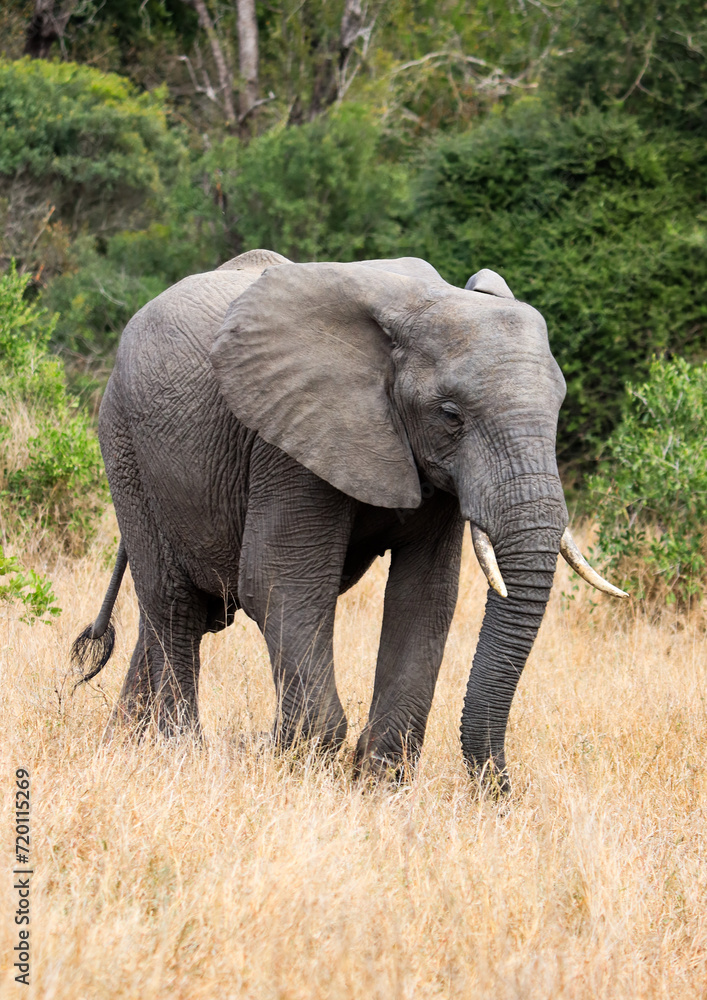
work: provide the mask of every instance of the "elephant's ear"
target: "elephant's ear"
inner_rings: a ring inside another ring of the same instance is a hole
[[[419,479],[407,436],[392,410],[386,389],[391,373],[391,332],[385,316],[398,314],[407,296],[417,296],[413,279],[355,264],[285,264],[270,268],[231,305],[211,350],[211,360],[222,392],[230,409],[242,422],[332,485],[362,502],[390,508],[418,506],[421,500]]]
[[[465,289],[484,293],[506,298],[514,299],[514,295],[505,281],[498,273],[488,269],[482,269],[470,277],[466,284]]]

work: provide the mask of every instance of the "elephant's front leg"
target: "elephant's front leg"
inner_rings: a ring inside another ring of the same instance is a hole
[[[393,550],[385,598],[383,623],[376,670],[373,698],[367,724],[358,741],[356,762],[363,771],[385,772],[392,768],[399,774],[406,765],[414,766],[420,753],[447,637],[456,604],[464,522],[456,515],[437,531],[430,531],[425,537]]]
[[[354,502],[273,447],[259,443],[251,460],[251,483],[239,573],[239,600],[245,612],[257,622],[267,641],[276,688],[277,708],[274,733],[277,744],[286,748],[301,739],[315,740],[324,748],[338,748],[345,738],[347,722],[335,685],[333,658],[333,633],[336,604],[347,546],[353,520]]]

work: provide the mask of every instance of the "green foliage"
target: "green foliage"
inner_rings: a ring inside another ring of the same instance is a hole
[[[63,369],[60,361],[48,355],[48,346],[56,325],[56,317],[48,314],[47,310],[27,301],[25,295],[30,276],[17,274],[13,263],[8,273],[0,278],[0,398],[7,400],[15,397],[49,412],[63,405],[65,393]],[[10,432],[5,427],[5,436]]]
[[[105,207],[105,195],[133,191],[142,196],[156,192],[160,189],[160,162],[176,150],[168,135],[163,93],[138,94],[126,80],[116,75],[100,73],[85,66],[24,59],[10,63],[0,63],[0,173],[10,177],[23,170],[33,176],[67,185],[69,194],[78,193],[84,200]]]
[[[107,498],[103,478],[103,467],[97,441],[87,417],[75,407],[73,414],[69,408],[38,419],[38,433],[28,439],[28,456],[22,468],[9,473],[6,478],[7,493],[16,512],[23,519],[39,519],[42,526],[84,543],[93,533],[95,519],[102,509]]]
[[[629,400],[624,419],[607,443],[605,468],[588,482],[599,526],[598,551],[607,566],[619,574],[638,600],[663,599],[684,606],[701,597],[707,586],[707,448],[707,363],[692,366],[680,357],[674,361],[653,360],[646,383],[629,386]]]
[[[31,372],[37,358],[47,347],[53,328],[53,322],[46,319],[46,311],[39,309],[24,299],[25,290],[29,281],[29,275],[18,275],[13,261],[9,271],[0,282],[0,362],[4,372],[16,374]]]
[[[155,224],[146,231],[120,233],[106,241],[103,252],[99,252],[94,239],[90,237],[79,238],[73,247],[73,269],[49,282],[44,299],[58,316],[53,342],[84,357],[103,356],[116,344],[124,327],[135,312],[172,283],[164,274],[166,261],[157,259],[157,253],[144,254],[145,245],[153,241],[167,257],[166,249],[172,245],[172,234],[168,226]],[[153,257],[147,265],[146,256]]]
[[[562,23],[563,9],[539,2],[480,0],[470,4],[467,0],[396,0],[386,5],[374,43],[374,50],[362,71],[360,80],[351,90],[383,103],[388,129],[408,147],[422,135],[468,127],[498,104],[511,104],[520,94],[538,88],[546,64],[553,54],[553,39]]]
[[[296,128],[269,132],[231,154],[229,144],[222,146],[222,161],[231,159],[236,168],[223,174],[222,190],[229,204],[237,240],[237,250],[264,247],[273,248],[297,261],[324,259],[344,261],[395,254],[400,237],[400,226],[395,217],[406,207],[407,175],[403,167],[383,162],[379,153],[380,131],[364,110],[350,105],[343,111]]]
[[[707,103],[707,20],[703,0],[625,0],[611,4],[571,0],[564,4],[561,33],[564,49],[548,67],[545,83],[562,105],[575,110],[584,103],[606,108],[619,101],[628,111],[641,116],[651,128],[658,124],[705,132],[705,107]]]
[[[103,236],[150,218],[161,204],[165,183],[171,183],[184,153],[177,136],[168,130],[164,90],[141,94],[125,79],[76,64],[24,59],[13,62],[0,62],[0,210],[5,232],[4,258],[14,256],[33,269],[38,265],[33,250],[47,227],[59,225],[74,235],[87,227]]]
[[[5,557],[2,545],[0,548],[0,578],[8,577],[8,581],[0,584],[0,601],[10,602],[18,600],[25,606],[25,612],[21,615],[20,620],[29,624],[39,621],[49,624],[60,614],[62,609],[57,605],[51,582],[48,578],[42,576],[31,569],[25,570],[19,563],[16,557]]]
[[[417,183],[415,220],[409,247],[435,264],[450,281],[463,285],[470,273],[486,266],[502,272],[516,295],[538,308],[547,319],[551,345],[568,381],[568,393],[560,424],[561,458],[574,460],[589,457],[619,420],[623,386],[627,379],[643,376],[656,349],[697,355],[707,347],[707,301],[697,292],[707,282],[707,155],[702,141],[668,136],[652,137],[626,113],[593,111],[574,117],[558,117],[534,99],[517,103],[507,116],[495,115],[473,131],[438,141],[426,151]]]
[[[79,239],[74,246],[74,269],[49,284],[46,300],[60,314],[54,340],[85,356],[112,348],[128,320],[143,304],[186,274],[212,269],[242,251],[258,247],[275,249],[294,260],[348,260],[397,254],[408,198],[407,169],[385,161],[381,154],[382,130],[363,110],[351,105],[342,111],[299,127],[270,132],[248,143],[228,136],[198,156],[171,189],[164,215],[144,230],[119,232],[105,241],[100,253],[93,238]]]
[[[80,549],[93,533],[95,519],[108,497],[97,440],[88,418],[68,391],[62,364],[47,353],[47,345],[55,323],[44,310],[24,298],[29,276],[16,274],[13,266],[7,275],[0,276],[0,413],[2,417],[0,444],[4,467],[1,494],[5,529],[18,534],[27,531],[49,532],[67,548]]]

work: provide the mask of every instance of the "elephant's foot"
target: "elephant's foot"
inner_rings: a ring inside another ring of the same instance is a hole
[[[410,784],[414,776],[415,766],[410,762],[399,757],[384,756],[373,753],[362,759],[355,757],[354,766],[354,778],[363,784],[371,788],[385,786],[393,788],[399,788]]]
[[[406,739],[400,733],[396,734],[397,739],[393,740],[388,732],[388,740],[377,739],[371,730],[364,730],[358,741],[354,763],[354,773],[357,778],[375,784],[383,782],[399,786],[410,783],[414,776],[419,758],[421,741],[410,734]]]
[[[108,723],[105,728],[102,738],[102,743],[107,744],[119,739],[141,739],[148,728],[153,717],[153,708],[151,700],[137,697],[126,697],[122,696],[114,708]]]
[[[286,716],[281,712],[275,721],[272,732],[272,741],[277,750],[297,756],[301,754],[308,756],[313,753],[324,756],[332,756],[338,753],[346,738],[348,725],[343,709],[337,699],[337,704],[316,713],[310,709],[308,713],[301,712],[296,716]]]
[[[472,779],[476,784],[480,795],[486,796],[497,801],[507,800],[513,791],[511,781],[505,763],[505,759],[499,762],[491,758],[481,767],[467,763],[467,769]]]
[[[164,703],[158,704],[154,714],[156,720],[158,733],[163,739],[172,740],[190,739],[201,745],[204,741],[203,733],[198,713],[193,706],[188,703]]]

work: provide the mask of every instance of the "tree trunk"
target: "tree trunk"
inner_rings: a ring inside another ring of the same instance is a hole
[[[347,58],[353,46],[364,30],[364,14],[360,0],[345,0],[345,7],[341,22],[340,41],[340,68]]]
[[[35,0],[33,17],[26,31],[24,53],[33,58],[47,58],[54,41],[62,40],[69,20],[77,4],[77,0],[63,0],[62,4],[55,0]]]
[[[255,0],[237,0],[237,21],[239,45],[239,70],[241,81],[239,106],[241,123],[250,114],[256,105],[258,98],[258,32],[255,7]]]
[[[232,75],[229,69],[214,26],[208,11],[205,0],[190,0],[197,12],[200,25],[207,35],[211,48],[219,79],[219,88],[223,96],[223,106],[226,119],[229,124],[233,124],[236,119],[232,90]]]
[[[363,58],[366,53],[375,22],[375,14],[369,24],[365,24],[367,10],[362,7],[361,0],[345,0],[345,6],[341,23],[337,80],[337,99],[341,100],[344,96],[358,70],[360,63],[350,73],[350,63],[355,50],[356,41],[363,39]]]

